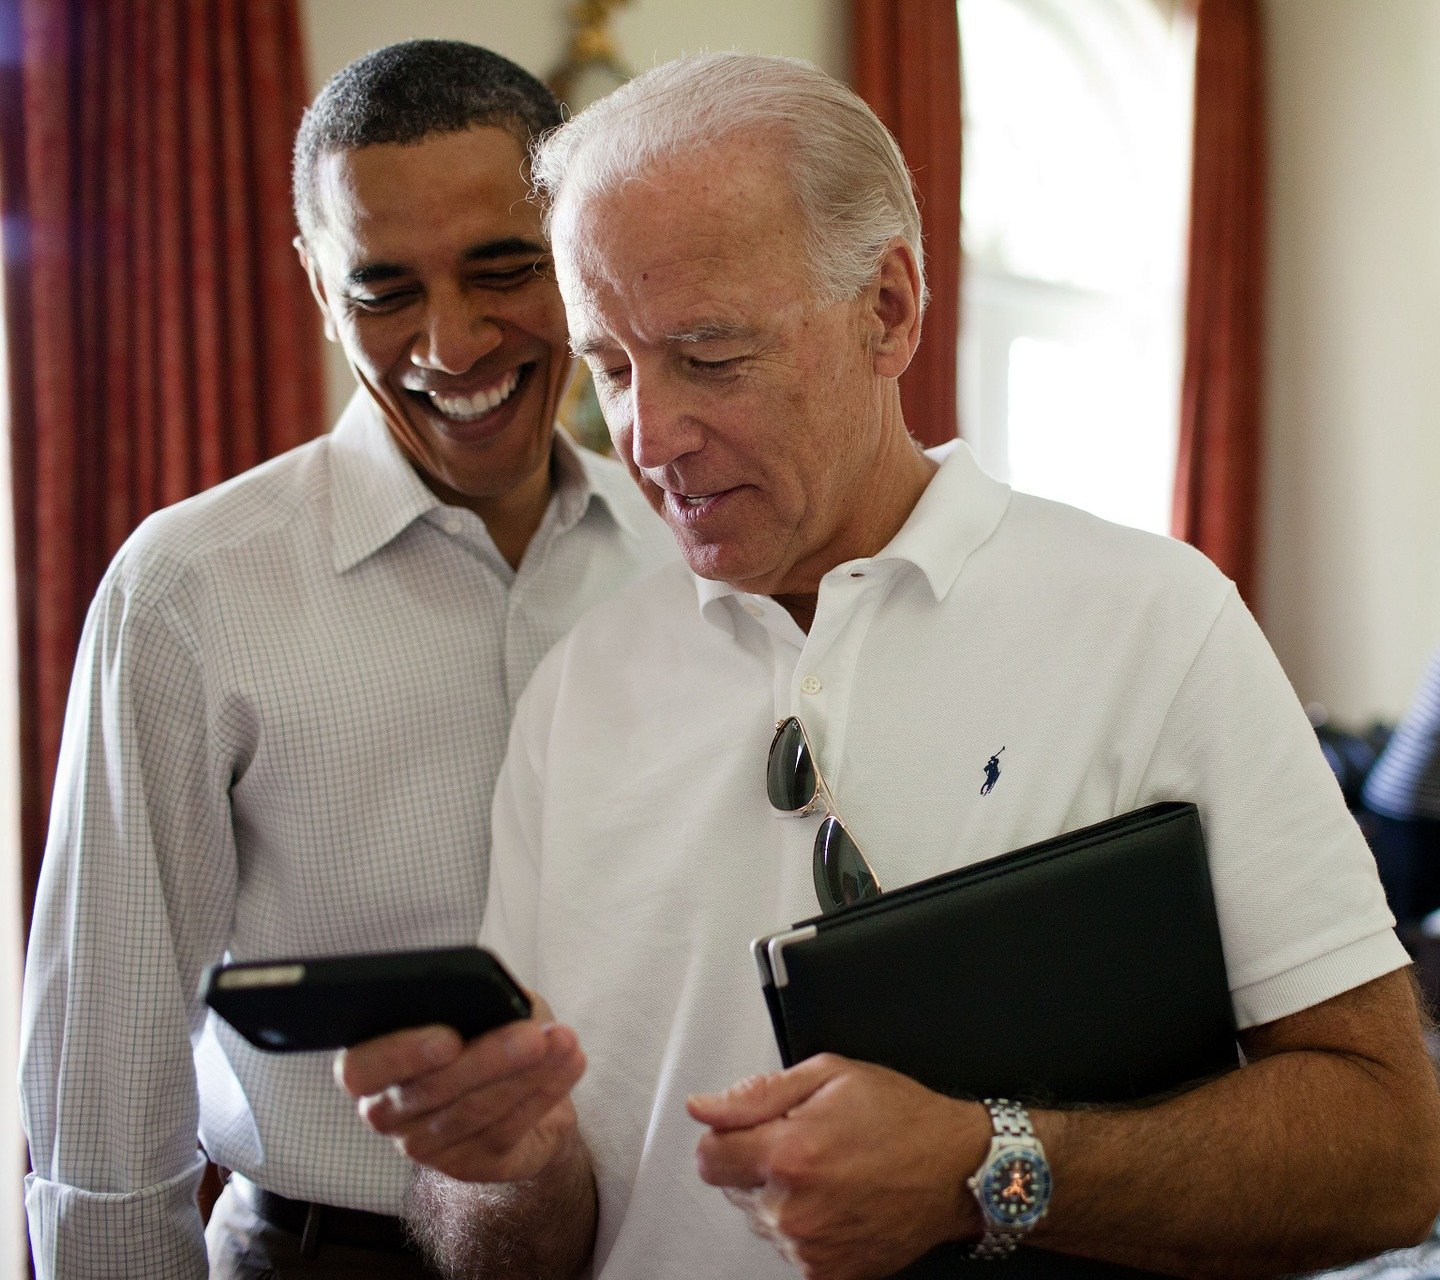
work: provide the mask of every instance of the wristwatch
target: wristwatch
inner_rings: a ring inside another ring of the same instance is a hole
[[[982,1102],[990,1114],[994,1135],[984,1161],[966,1183],[977,1200],[984,1225],[984,1233],[969,1256],[990,1261],[1012,1254],[1048,1209],[1052,1185],[1050,1169],[1026,1108],[1006,1099],[987,1099]]]

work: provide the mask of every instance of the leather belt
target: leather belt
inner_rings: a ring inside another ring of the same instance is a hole
[[[290,1199],[269,1191],[242,1177],[231,1178],[240,1195],[256,1214],[270,1225],[299,1237],[301,1256],[314,1257],[323,1243],[388,1252],[402,1252],[419,1257],[419,1251],[410,1238],[400,1218],[366,1211]]]

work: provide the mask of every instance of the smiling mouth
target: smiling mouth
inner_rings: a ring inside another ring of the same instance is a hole
[[[514,369],[493,386],[467,395],[450,394],[445,392],[408,389],[411,395],[423,402],[441,417],[456,423],[470,423],[480,420],[503,404],[515,393],[522,379],[522,370]]]

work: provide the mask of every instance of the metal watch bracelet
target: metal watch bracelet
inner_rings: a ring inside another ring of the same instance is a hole
[[[1043,1168],[1045,1164],[1044,1153],[1027,1110],[1022,1105],[1006,1099],[983,1099],[982,1103],[989,1113],[993,1131],[992,1145],[970,1185],[979,1201],[982,1195],[980,1186],[996,1152],[995,1144],[1009,1140],[1028,1149]],[[992,1220],[981,1203],[984,1231],[982,1238],[970,1251],[971,1258],[988,1261],[1002,1259],[1011,1255],[1029,1233],[1034,1221],[1008,1230]],[[1048,1176],[1044,1197],[1048,1200]]]

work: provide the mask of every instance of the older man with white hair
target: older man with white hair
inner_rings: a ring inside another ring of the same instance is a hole
[[[803,63],[730,54],[683,59],[640,77],[551,136],[536,155],[574,347],[590,366],[619,456],[674,534],[688,565],[662,571],[593,611],[541,666],[519,709],[497,798],[484,938],[556,1009],[466,1044],[434,1027],[352,1049],[336,1067],[369,1122],[422,1164],[416,1216],[457,1274],[644,1276],[890,1275],[945,1241],[998,1257],[1022,1237],[967,1190],[999,1131],[1031,1129],[1037,1181],[1027,1245],[1072,1259],[1047,1274],[1280,1275],[1419,1239],[1438,1210],[1440,1107],[1401,950],[1370,859],[1282,672],[1232,586],[1193,550],[1018,493],[984,476],[962,444],[923,454],[907,435],[896,384],[918,344],[924,296],[918,217],[902,157],[873,114],[848,90]],[[945,1097],[882,1067],[824,1055],[780,1071],[747,950],[750,939],[884,885],[895,887],[1154,801],[1194,799],[1203,814],[1232,994],[1247,1065],[1184,1093],[1128,1109],[1008,1109]],[[846,846],[850,884],[827,877],[812,818],[772,809],[762,779],[775,723],[795,716],[869,858]]]

